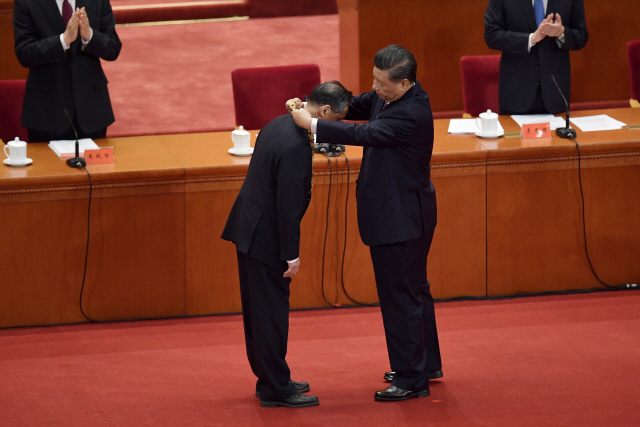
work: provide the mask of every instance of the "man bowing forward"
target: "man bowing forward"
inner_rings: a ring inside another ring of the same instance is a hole
[[[266,407],[304,407],[320,404],[317,397],[300,394],[311,389],[308,383],[292,381],[289,368],[285,359],[287,351],[290,281],[299,269],[300,223],[310,201],[313,147],[307,131],[298,127],[290,114],[286,114],[272,120],[259,133],[246,177],[227,221],[222,237],[236,244],[247,355],[252,371],[257,376],[256,395],[260,397],[260,405]],[[314,118],[335,121],[342,120],[347,112],[352,94],[336,81],[320,84],[314,88],[304,109]]]

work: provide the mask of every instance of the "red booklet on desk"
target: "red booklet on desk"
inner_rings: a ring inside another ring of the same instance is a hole
[[[75,140],[58,140],[49,142],[49,146],[60,158],[70,158],[75,156]],[[87,149],[100,149],[97,145],[92,139],[88,138],[79,139],[79,152],[80,156],[83,156],[84,150]]]

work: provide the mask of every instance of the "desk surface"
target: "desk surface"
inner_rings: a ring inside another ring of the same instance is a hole
[[[230,132],[205,133],[108,138],[96,141],[99,146],[114,146],[115,164],[88,166],[95,183],[110,182],[185,179],[200,177],[243,175],[251,157],[237,157],[226,152],[231,146]],[[527,140],[517,137],[504,137],[493,140],[480,139],[474,135],[451,135],[447,133],[449,119],[434,120],[435,136],[432,165],[493,160],[560,156],[574,154],[576,150],[573,140],[560,138],[554,135],[550,139]],[[87,176],[83,170],[69,168],[63,159],[59,159],[46,144],[29,144],[27,156],[35,161],[27,167],[16,168],[5,166],[0,172],[0,189],[49,185],[65,185],[84,184]],[[624,151],[634,151],[640,149],[640,130],[632,130],[625,127],[621,130],[594,132],[578,132],[578,138],[583,154],[590,153]],[[640,125],[640,109],[626,108],[622,109],[581,111],[573,114],[577,116],[607,114],[629,125]],[[359,169],[362,154],[362,147],[348,146],[346,151],[353,169]],[[506,133],[519,132],[519,125],[508,116],[501,116],[500,121]],[[329,170],[326,162],[316,161],[314,167],[316,171]],[[339,167],[346,162],[341,156],[337,161]],[[251,131],[253,145],[257,131]]]

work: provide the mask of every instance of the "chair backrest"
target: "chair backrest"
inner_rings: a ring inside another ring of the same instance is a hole
[[[5,143],[18,137],[23,141],[27,141],[27,129],[21,126],[21,120],[23,101],[25,92],[26,80],[0,80],[0,137]]]
[[[485,55],[483,56],[465,56],[460,59],[462,82],[463,102],[464,112],[474,117],[489,109],[499,114],[499,81],[500,55]]]
[[[630,89],[631,99],[636,101],[640,101],[640,40],[635,40],[628,43],[627,46],[628,64],[630,80]]]
[[[297,97],[301,99],[306,95],[308,96],[316,85],[320,84],[320,68],[314,64],[238,69],[231,72],[235,107],[236,125],[241,125],[248,129],[260,129],[270,121],[276,117],[286,113],[285,102],[289,99]]]

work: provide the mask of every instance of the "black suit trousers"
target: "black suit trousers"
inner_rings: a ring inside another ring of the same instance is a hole
[[[370,247],[384,327],[391,369],[396,372],[392,384],[406,390],[419,391],[428,389],[428,372],[442,369],[435,317],[434,304],[426,274],[427,258],[433,236],[432,232],[413,240],[397,243]]]
[[[287,269],[286,262],[277,267],[268,265],[237,251],[243,318],[247,356],[252,370],[258,379],[256,389],[260,394],[261,400],[272,401],[286,399],[297,392],[290,381],[290,370],[286,361],[289,321],[289,285],[292,279],[281,277]]]

